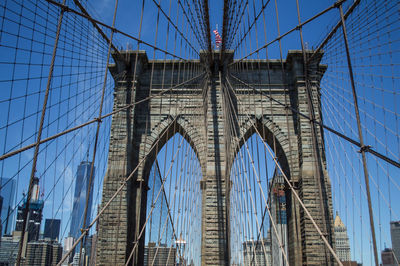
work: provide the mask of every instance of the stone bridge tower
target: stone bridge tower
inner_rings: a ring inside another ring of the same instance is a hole
[[[199,60],[184,61],[174,60],[148,60],[145,51],[123,51],[124,60],[115,57],[115,64],[108,67],[115,81],[114,110],[136,102],[132,108],[113,114],[107,174],[104,180],[102,204],[107,202],[133,170],[138,169],[122,191],[112,202],[100,219],[96,264],[101,265],[123,265],[131,255],[132,265],[143,265],[144,241],[141,230],[146,219],[147,183],[150,170],[158,151],[177,131],[188,141],[198,157],[202,170],[202,180],[200,185],[202,190],[202,265],[230,265],[229,242],[229,175],[232,161],[241,145],[257,130],[271,147],[275,147],[277,160],[321,230],[333,245],[331,188],[326,169],[322,132],[318,128],[314,130],[309,120],[293,112],[291,108],[309,116],[312,109],[317,120],[322,118],[318,85],[326,66],[320,65],[318,60],[309,65],[307,70],[309,86],[307,91],[303,67],[303,56],[301,51],[289,51],[286,61],[266,60],[246,60],[242,63],[250,66],[244,71],[236,71],[225,66],[233,60],[233,52],[227,52],[222,63],[218,61],[219,53],[215,52],[211,55],[202,52]],[[332,258],[309,219],[293,196],[291,190],[287,189],[287,214],[289,242],[289,261],[291,265],[333,265]],[[251,86],[243,86],[233,94],[227,83],[227,76],[233,84],[243,82]],[[226,112],[235,112],[238,121],[227,123]],[[237,134],[228,138],[224,135],[228,126],[235,127]],[[270,102],[268,94],[281,103],[288,103],[289,109],[277,102]],[[223,95],[227,93],[233,97],[229,105]],[[161,95],[157,93],[172,88]],[[203,68],[209,61],[210,68]],[[256,85],[257,91],[250,87]],[[134,246],[138,247],[132,252]]]

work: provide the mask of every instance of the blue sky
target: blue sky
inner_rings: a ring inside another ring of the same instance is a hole
[[[18,1],[8,0],[0,6],[0,51],[2,55],[0,62],[0,148],[3,154],[34,142],[44,95],[59,9],[42,1]],[[381,153],[399,162],[399,84],[399,22],[394,1],[363,1],[348,22],[349,43],[353,62],[365,142]],[[45,123],[44,138],[87,121],[97,116],[106,61],[107,45],[98,35],[89,22],[70,14],[65,14]],[[357,149],[329,132],[325,136],[328,173],[332,181],[334,211],[338,210],[348,228],[352,252],[352,258],[367,265],[372,264],[368,215],[365,200],[363,174]],[[68,218],[71,212],[75,173],[78,165],[85,157],[90,146],[89,159],[92,155],[95,123],[42,146],[37,171],[46,200],[44,218],[55,217],[63,219],[61,232],[65,237],[69,230]],[[322,110],[324,123],[358,140],[348,72],[341,31],[328,43],[322,63],[327,64],[328,68],[321,83]],[[157,7],[151,0],[145,0],[141,39],[151,44],[184,58],[198,58],[197,54],[200,48],[176,1],[160,0],[161,6],[179,28],[190,45],[176,32],[161,13],[157,14]],[[399,169],[367,155],[379,251],[390,246],[389,220],[399,220]],[[241,58],[278,36],[274,1],[270,1],[265,10],[267,40],[265,40],[262,16],[243,43],[235,52],[235,58]],[[30,150],[0,162],[1,177],[14,178],[18,187],[16,204],[22,199],[22,192],[26,191],[33,152]],[[138,37],[142,1],[119,1],[115,28]],[[338,10],[334,9],[303,27],[304,40],[309,48],[316,47],[339,18]],[[107,118],[102,122],[96,162],[95,192],[93,214],[101,197],[102,180],[105,174],[108,142],[111,119]],[[298,24],[296,0],[278,1],[280,34],[284,34]],[[111,26],[115,1],[110,0],[82,1],[92,16]],[[300,1],[301,21],[305,20],[333,4],[333,1],[313,1]],[[210,1],[210,26],[213,30],[217,26],[222,35],[222,15],[223,1]],[[283,60],[289,49],[301,49],[298,30],[282,39]],[[113,81],[109,74],[105,89],[104,114],[112,110],[113,92]],[[263,1],[249,1],[249,11],[245,11],[245,29],[259,11]],[[126,48],[128,43],[136,50],[137,42],[117,33],[114,40],[116,46]],[[149,58],[172,58],[141,43],[140,49],[145,49]],[[277,41],[268,47],[269,58],[279,59],[279,46]],[[265,58],[265,49],[251,58]],[[344,3],[345,10],[353,2],[349,0]],[[110,30],[104,28],[105,34],[110,35]],[[74,6],[72,1],[67,1],[67,5]]]

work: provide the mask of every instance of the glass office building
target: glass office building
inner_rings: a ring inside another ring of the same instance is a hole
[[[12,228],[15,224],[16,211],[13,212],[15,201],[16,188],[15,179],[1,178],[0,181],[0,194],[3,198],[3,201],[1,209],[1,216],[2,230],[0,235],[11,234]]]
[[[83,218],[85,209],[87,192],[88,192],[91,167],[91,162],[87,161],[82,161],[77,170],[73,206],[71,221],[70,234],[75,240],[81,235],[81,229],[83,225]],[[93,188],[95,173],[95,168],[93,174],[91,185],[91,190],[89,196],[88,206],[86,220],[85,226],[86,225],[90,224],[91,216],[92,203],[93,193]],[[80,248],[79,244],[75,250],[79,250]]]

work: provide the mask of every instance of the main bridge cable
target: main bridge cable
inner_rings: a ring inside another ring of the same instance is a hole
[[[27,197],[25,207],[23,210],[23,218],[22,231],[16,263],[17,265],[21,265],[21,261],[24,243],[25,237],[25,232],[28,228],[27,225],[28,225],[27,221],[28,217],[30,203],[32,195],[33,185],[34,179],[36,172],[36,167],[39,150],[41,138],[44,122],[49,95],[52,77],[53,74],[56,55],[64,13],[65,11],[62,9],[59,14],[56,35],[54,43],[50,67],[47,80],[46,89],[43,102],[40,123],[37,136],[37,141],[36,141],[31,171]],[[63,0],[64,5],[66,0]]]
[[[334,100],[340,106],[350,115],[350,111],[345,107],[343,103],[346,103],[354,107],[354,103],[350,100],[333,89],[339,89],[343,92],[347,92],[343,87],[339,86],[332,87],[328,84],[324,85],[331,90],[328,91],[326,88],[321,91],[327,94],[326,95],[330,97],[335,99],[339,98],[341,100]],[[363,113],[365,117],[367,117],[372,120],[375,124],[379,124],[385,130],[391,133],[394,137],[399,139],[400,135],[389,128],[386,125],[376,118],[378,116],[369,114],[365,109],[359,108],[360,113]],[[390,153],[394,158],[399,159],[398,155],[395,154],[392,150],[388,149],[388,145],[382,142],[374,133],[370,131],[368,127],[364,125],[361,125],[364,130],[365,130],[367,134],[374,138],[376,148],[379,144],[385,148],[386,154]],[[357,96],[365,101],[369,101],[364,98],[359,96]],[[375,105],[372,106],[375,107]],[[358,134],[354,133],[356,135]]]
[[[107,43],[111,43],[111,46],[112,48],[115,52],[119,60],[124,61],[125,61],[124,58],[119,51],[112,42],[106,35],[98,25],[98,24],[93,21],[91,21],[92,25],[95,27],[98,32],[106,42]],[[80,2],[79,0],[73,0],[76,6],[80,9],[83,14],[89,17],[91,17],[90,15]],[[114,25],[113,26],[114,28]]]
[[[341,18],[339,21],[330,32],[322,42],[308,59],[307,63],[311,62],[314,57],[320,52],[333,36],[342,24]],[[344,15],[344,16],[345,21],[350,14],[351,14],[361,1],[362,0],[355,0],[354,2],[346,12]]]
[[[104,99],[105,92],[108,74],[108,67],[111,55],[111,50],[113,47],[112,43],[114,35],[114,31],[111,31],[110,35],[110,39],[108,41],[108,47],[106,63],[105,67],[102,91],[99,109],[97,125],[95,138],[94,142],[92,159],[89,178],[84,211],[81,231],[85,231],[86,222],[88,211],[89,200],[92,188],[93,177],[94,171],[94,165],[96,157],[98,140],[100,131],[101,121],[100,117],[102,116]],[[86,243],[86,236],[81,241],[80,245],[79,260],[79,264],[81,264],[83,247]],[[118,4],[118,0],[115,0],[114,12],[113,17],[112,26],[114,29],[116,19]],[[118,54],[120,56],[119,51]],[[75,0],[73,1],[79,1]]]
[[[327,106],[327,110],[329,110],[331,115],[334,117],[336,123],[343,132],[343,128],[339,122],[333,114],[338,113],[339,115],[338,119],[344,121],[345,125],[347,125],[350,129],[352,133],[357,134],[350,126],[345,117],[339,112],[341,111],[337,109],[337,106],[344,108],[347,114],[351,115],[350,110],[348,110],[340,103],[341,102],[336,100],[335,102],[331,102],[327,101],[328,105]],[[392,211],[392,209],[384,196],[380,191],[379,187],[377,187],[377,189],[382,197],[385,201],[387,204],[389,209]],[[399,190],[400,190],[400,188],[396,181],[389,177],[394,186]],[[384,168],[380,165],[381,170],[387,174],[388,174]],[[355,152],[359,152],[353,146],[352,147],[354,151]],[[395,219],[398,220],[398,216],[396,212],[395,215]],[[372,174],[371,176],[371,180],[374,181],[375,186],[377,184],[376,183],[372,177]],[[366,191],[363,190],[364,194],[367,199],[367,196]],[[375,160],[377,164],[378,162],[377,158],[373,157]],[[333,96],[329,95],[330,99],[334,99]],[[345,159],[348,159],[347,155]],[[355,170],[352,171],[355,173]],[[379,178],[377,177],[378,178],[378,182],[379,182]],[[358,178],[359,183],[361,183],[359,180]],[[349,163],[351,165],[350,160]]]
[[[347,124],[348,124],[342,114],[336,109],[336,105],[334,104],[341,104],[338,102],[327,102],[332,106],[333,110],[328,106],[327,110],[329,110],[335,120],[336,124],[340,127],[341,130],[343,130],[342,126],[333,114],[335,113],[339,113],[339,119],[343,120]],[[389,203],[379,187],[379,176],[377,176],[378,184],[374,180],[371,174],[371,179],[373,183],[377,189],[378,193],[382,198],[388,207],[392,214],[393,210],[391,206],[390,193],[389,194]],[[341,145],[343,150],[345,150],[345,157],[347,160],[352,169],[353,174],[357,177],[357,180],[360,185],[360,189],[361,188],[361,182],[356,171],[353,166],[348,157],[347,152],[344,148],[342,142],[340,142]],[[389,173],[386,172],[386,173],[395,187],[396,186],[397,189],[400,189],[398,184],[391,178],[390,179]],[[374,158],[376,162],[380,167],[383,172],[385,172],[385,169],[379,164],[378,160],[374,157]],[[366,190],[362,190],[363,194],[368,201],[367,193]],[[339,160],[342,170],[345,175],[346,179],[347,178],[341,162],[341,160]],[[395,219],[398,220],[398,216],[396,211],[394,214],[395,215]],[[335,149],[336,154],[338,155],[338,151],[336,149],[335,145],[333,145]],[[331,135],[329,135],[332,143],[333,143],[333,140]],[[351,114],[349,110],[346,110],[347,114]],[[358,151],[353,147],[354,153]],[[354,133],[357,133],[353,131],[351,127],[350,126],[350,130]],[[349,187],[351,191],[352,190],[350,185]],[[330,116],[327,117],[331,120]],[[341,156],[337,156],[338,158]],[[332,154],[331,157],[333,158]],[[397,260],[396,256],[395,259]],[[332,98],[332,96],[329,97]],[[336,175],[338,175],[337,172]]]
[[[328,249],[339,265],[343,266],[342,262],[341,262],[336,253],[332,248],[325,236],[323,234],[313,218],[308,210],[300,198],[298,194],[285,173],[279,164],[276,157],[272,154],[272,152],[263,140],[263,143],[266,148],[270,154],[275,163],[276,166],[282,174],[285,180],[293,194],[299,203],[310,220],[320,236]],[[258,130],[256,125],[248,113],[244,113],[252,124],[255,131],[259,136],[261,139],[263,138]],[[236,94],[228,78],[226,78],[227,83],[231,88],[234,95],[236,95]],[[239,103],[241,104],[240,98],[236,97]]]
[[[362,160],[367,197],[371,231],[373,244],[374,256],[376,266],[379,266],[376,241],[375,230],[371,198],[369,183],[369,177],[366,159],[365,148],[362,131],[360,117],[359,113],[358,102],[354,79],[353,72],[350,55],[348,44],[347,32],[346,30],[345,19],[343,13],[342,5],[340,3],[339,8],[344,41],[346,52],[348,67],[349,74],[350,78],[353,97],[354,105],[354,109],[356,116],[358,132],[361,150]]]
[[[362,147],[360,143],[344,134],[343,134],[319,121],[313,121],[315,123],[332,133],[361,148]],[[376,151],[371,147],[365,144],[364,149],[365,151],[370,153],[379,158],[389,163],[398,168],[400,168],[400,163],[395,161],[392,159]],[[258,92],[260,93],[268,98],[272,101],[290,110],[307,119],[311,122],[312,120],[309,116],[301,112],[297,109],[288,105],[286,105],[283,103],[268,95],[261,91]],[[254,87],[238,78],[231,74],[230,75],[231,77],[237,81],[252,89],[256,89]]]
[[[11,22],[19,25],[18,29],[15,33],[2,29],[1,30],[5,33],[16,37],[17,41],[15,47],[9,45],[1,45],[7,48],[15,49],[16,51],[13,63],[9,62],[2,62],[2,64],[10,64],[14,65],[12,72],[12,76],[14,77],[15,69],[16,65],[27,65],[28,76],[30,76],[31,70],[31,66],[36,65],[36,66],[41,65],[42,67],[42,73],[44,72],[43,68],[43,64],[34,64],[31,62],[32,58],[33,45],[34,41],[32,35],[30,38],[23,34],[24,36],[20,35],[20,31],[21,25],[26,28],[29,30],[36,30],[35,26],[38,24],[33,23],[32,27],[21,24],[22,18],[30,20],[19,13],[19,20],[7,18],[7,20]],[[4,80],[1,82],[11,82],[10,92],[9,99],[1,101],[11,103],[13,100],[18,99],[25,98],[25,105],[23,113],[23,117],[14,121],[10,123],[10,104],[8,104],[8,116],[6,125],[0,129],[6,128],[5,139],[7,139],[8,130],[9,126],[16,124],[22,121],[22,129],[24,129],[25,120],[34,116],[36,116],[36,120],[38,121],[38,116],[41,112],[39,111],[34,112],[27,116],[26,115],[26,98],[30,96],[39,94],[39,92],[29,93],[27,92],[28,86],[26,84],[25,95],[17,97],[12,97],[12,93],[14,86],[14,81],[24,81],[28,82],[29,78],[11,78],[13,79],[8,80]],[[29,60],[28,64],[16,62],[18,50],[21,50],[30,53]],[[18,46],[18,40],[21,38],[31,43],[30,49],[14,48]],[[36,133],[28,136],[24,140],[22,134],[19,144],[15,145],[12,149],[18,146],[21,146],[22,143],[28,139],[35,138]],[[20,167],[21,157],[18,160],[18,170],[14,177],[20,173],[30,162],[26,163],[21,169]],[[29,8],[20,4],[21,12],[24,8],[31,12],[36,12],[37,4],[34,11]],[[44,50],[40,52],[36,51],[42,55],[45,54],[51,56],[51,53],[45,53]],[[4,6],[5,10],[15,13],[17,16],[16,12]],[[41,80],[47,77],[47,75],[35,78]],[[50,99],[50,103],[47,105],[49,109],[53,106]],[[13,178],[10,178],[5,184],[1,184],[2,188]],[[58,16],[53,15],[52,18],[56,21]],[[47,31],[45,34],[45,30],[41,32],[47,36]],[[48,129],[49,123],[48,127],[44,126],[43,130]],[[55,22],[52,26],[58,26]],[[4,145],[4,153],[6,149],[6,145]],[[53,78],[58,76],[53,74]],[[38,101],[38,107],[41,103]],[[47,16],[49,16],[49,12],[47,12]],[[3,15],[3,22],[5,19]],[[51,66],[48,64],[44,66]],[[12,213],[15,209],[13,207]],[[41,154],[40,150],[38,154]],[[2,168],[4,168],[4,163]],[[47,29],[47,27],[43,28]],[[50,122],[53,123],[54,121]]]
[[[54,5],[59,7],[65,12],[70,12],[77,15],[87,19],[93,23],[95,23],[122,35],[129,38],[134,40],[147,46],[169,55],[175,58],[177,58],[184,61],[189,61],[189,60],[176,55],[164,50],[164,49],[155,46],[141,39],[127,33],[123,31],[108,25],[102,22],[84,14],[75,10],[64,4],[59,3],[53,0],[45,0],[48,2]]]

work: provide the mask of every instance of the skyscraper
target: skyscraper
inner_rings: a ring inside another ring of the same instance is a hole
[[[72,215],[71,220],[70,235],[76,240],[81,234],[81,229],[83,225],[83,218],[85,209],[86,201],[86,197],[89,187],[89,183],[91,167],[91,162],[87,161],[82,161],[78,167],[76,174],[76,180],[74,196]],[[95,174],[95,169],[93,169],[93,175],[91,184],[91,188],[89,196],[88,206],[86,220],[86,226],[90,223],[91,211],[92,207],[93,187],[94,180]],[[78,245],[75,250],[79,250],[80,246]]]
[[[26,260],[24,265],[33,265],[50,266],[55,265],[61,260],[62,252],[62,248],[61,244],[55,242],[43,241],[35,241],[27,244]]]
[[[147,247],[147,265],[145,261],[145,265],[162,266],[172,266],[176,264],[176,248],[174,247],[169,247],[164,244],[157,245],[153,242],[149,242]]]
[[[0,257],[0,265],[15,265],[15,262],[17,257],[19,245],[19,238],[15,239],[11,236],[4,236],[1,238]]]
[[[1,211],[3,203],[3,198],[0,194],[0,211]],[[2,226],[2,221],[0,216],[0,236],[1,238]]]
[[[334,224],[336,246],[337,255],[342,262],[349,261],[351,260],[350,248],[348,235],[347,232],[347,228],[346,228],[337,212],[336,213]]]
[[[258,241],[254,240],[245,241],[243,244],[243,252],[244,266],[259,265],[264,265],[268,266],[272,265],[271,262],[271,250],[270,241],[268,238],[264,238],[263,241],[259,240]]]
[[[44,236],[45,240],[47,238],[53,240],[58,240],[59,236],[61,219],[46,219],[45,221]]]
[[[271,224],[270,234],[271,238],[272,264],[280,266],[286,265],[283,252],[284,251],[287,257],[288,253],[288,237],[287,224],[286,207],[285,184],[283,176],[275,170],[273,178],[271,181],[270,187],[271,191],[269,200],[270,202],[271,215],[274,222],[276,229],[276,233]],[[282,244],[283,250],[280,246],[280,242]]]
[[[39,238],[40,229],[41,225],[43,208],[44,203],[39,197],[39,179],[36,177],[34,177],[33,184],[31,199],[29,205],[29,209],[27,219],[28,220],[27,225],[27,234],[28,232],[27,242],[33,241],[37,241]],[[20,206],[18,206],[17,214],[17,218],[15,230],[19,232],[24,232],[23,224],[24,216],[24,212],[26,204],[27,199],[25,197],[23,204]]]
[[[1,210],[1,212],[2,230],[0,234],[1,235],[7,234],[11,234],[12,228],[12,227],[15,223],[15,214],[12,212],[14,204],[15,198],[16,189],[15,180],[13,179],[4,178],[0,178],[0,194],[3,198],[3,202]]]
[[[393,250],[389,248],[386,248],[381,252],[382,266],[393,266],[397,265],[395,263],[394,254]]]
[[[400,221],[394,221],[390,223],[391,236],[392,246],[393,253],[394,251],[395,261],[396,261],[400,263]]]

